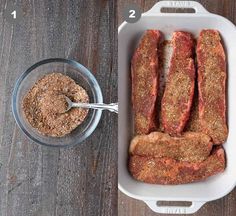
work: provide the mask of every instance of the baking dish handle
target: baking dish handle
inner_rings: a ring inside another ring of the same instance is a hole
[[[166,206],[158,205],[158,201],[150,200],[152,201],[144,201],[153,211],[157,213],[174,214],[192,214],[198,211],[205,203],[206,202],[192,202],[192,205],[190,206]]]
[[[146,14],[161,13],[162,13],[161,10],[163,8],[191,8],[195,10],[195,13],[209,13],[201,4],[195,1],[161,1],[157,3],[156,3],[150,10],[146,12]]]

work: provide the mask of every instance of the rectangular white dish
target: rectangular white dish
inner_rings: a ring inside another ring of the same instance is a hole
[[[193,213],[200,209],[202,205],[209,201],[221,198],[230,192],[236,186],[236,170],[235,166],[236,162],[236,100],[233,98],[236,91],[236,70],[236,62],[235,58],[236,50],[236,28],[230,21],[223,17],[208,12],[202,5],[197,2],[191,1],[161,1],[154,5],[148,12],[144,13],[139,21],[134,24],[122,23],[119,28],[118,39],[118,98],[119,102],[118,133],[118,178],[119,188],[122,192],[131,197],[136,199],[143,200],[154,211],[160,213]],[[227,85],[228,91],[228,119],[229,135],[227,141],[224,145],[227,158],[227,167],[224,173],[211,177],[205,181],[194,183],[174,186],[166,185],[154,185],[144,183],[134,180],[128,171],[127,165],[129,144],[132,137],[132,120],[131,97],[130,60],[139,39],[143,32],[148,29],[157,29],[162,31],[167,40],[174,31],[180,30],[192,32],[196,38],[202,29],[215,29],[219,30],[223,39],[227,57],[227,63],[228,81]],[[158,206],[156,201],[189,201],[193,203],[190,207],[169,206]],[[160,8],[193,8],[196,13],[162,13]]]

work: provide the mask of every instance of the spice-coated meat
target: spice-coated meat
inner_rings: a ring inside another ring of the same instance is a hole
[[[224,171],[225,167],[225,156],[224,149],[218,146],[218,147],[214,149],[211,155],[205,160],[201,162],[178,162],[173,159],[164,158],[146,157],[135,155],[130,157],[129,168],[130,172],[135,179],[148,183],[155,184],[182,184],[189,183],[206,179],[206,178],[216,174]]]
[[[161,39],[161,35],[159,31],[155,30],[147,30],[142,37],[132,59],[131,65],[132,83],[132,99],[134,115],[135,129],[136,134],[146,134],[153,130],[156,126],[155,121],[155,112],[158,84],[158,54],[157,50]]]
[[[197,53],[198,75],[199,102],[199,117],[201,130],[211,136],[215,144],[220,144],[224,143],[227,138],[228,132],[226,121],[226,76],[227,78],[226,69],[226,62],[225,53],[223,47],[221,43],[221,38],[219,32],[216,30],[202,30],[198,39],[197,46]]]
[[[174,32],[173,34],[172,41],[173,51],[170,63],[169,73],[167,77],[167,80],[165,89],[164,94],[162,99],[161,112],[162,123],[164,128],[164,131],[172,135],[180,134],[183,130],[189,117],[191,107],[194,93],[195,70],[193,57],[194,41],[191,34],[187,32]]]
[[[187,131],[198,132],[202,131],[200,130],[199,119],[199,111],[198,106],[199,108],[198,96],[198,92],[197,83],[195,83],[195,87],[196,87],[195,89],[192,105],[190,113],[189,119],[184,130]]]
[[[159,158],[166,157],[174,159],[178,161],[186,161],[191,162],[202,161],[206,159],[210,154],[213,145],[209,136],[202,133],[194,132],[189,132],[183,133],[182,137],[172,137],[167,134],[159,132],[153,132],[148,135],[139,135],[134,138],[131,142],[130,148],[129,150],[131,155],[148,156],[158,157]]]

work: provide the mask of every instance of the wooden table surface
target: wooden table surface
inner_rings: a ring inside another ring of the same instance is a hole
[[[232,192],[223,198],[215,201],[210,202],[204,205],[198,212],[192,215],[201,216],[236,216],[236,188]],[[164,214],[158,214],[153,212],[149,208],[144,202],[140,201],[130,198],[119,191],[118,196],[118,214],[121,216],[143,216],[166,215]],[[236,0],[199,0],[200,3],[210,12],[218,14],[224,16],[230,20],[234,23],[236,23]],[[158,0],[118,0],[118,26],[123,22],[123,18],[122,11],[125,5],[130,3],[134,3],[138,5],[142,10],[144,12],[150,9]],[[224,183],[222,181],[222,187],[224,187]]]
[[[31,141],[21,132],[16,124],[11,111],[11,96],[15,81],[28,67],[40,60],[55,57],[72,58],[86,66],[93,72],[99,83],[103,92],[104,102],[117,102],[117,34],[116,11],[116,1],[103,0],[97,1],[73,0],[39,0],[21,0],[17,2],[24,12],[24,17],[18,24],[10,24],[3,16],[4,7],[11,1],[5,0],[0,0],[0,120],[1,124],[0,131],[0,216],[51,216],[55,215],[64,216],[117,215],[117,117],[115,113],[103,112],[101,120],[95,132],[84,142],[76,147],[65,149],[57,149],[40,146]]]

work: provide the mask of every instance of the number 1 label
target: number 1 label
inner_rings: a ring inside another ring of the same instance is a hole
[[[15,10],[10,14],[12,15],[15,20],[16,18],[16,10]]]
[[[24,14],[22,8],[16,4],[15,4],[11,1],[7,1],[7,5],[4,11],[3,12],[3,16],[6,20],[8,22],[12,24],[17,24],[21,22],[24,16]]]

